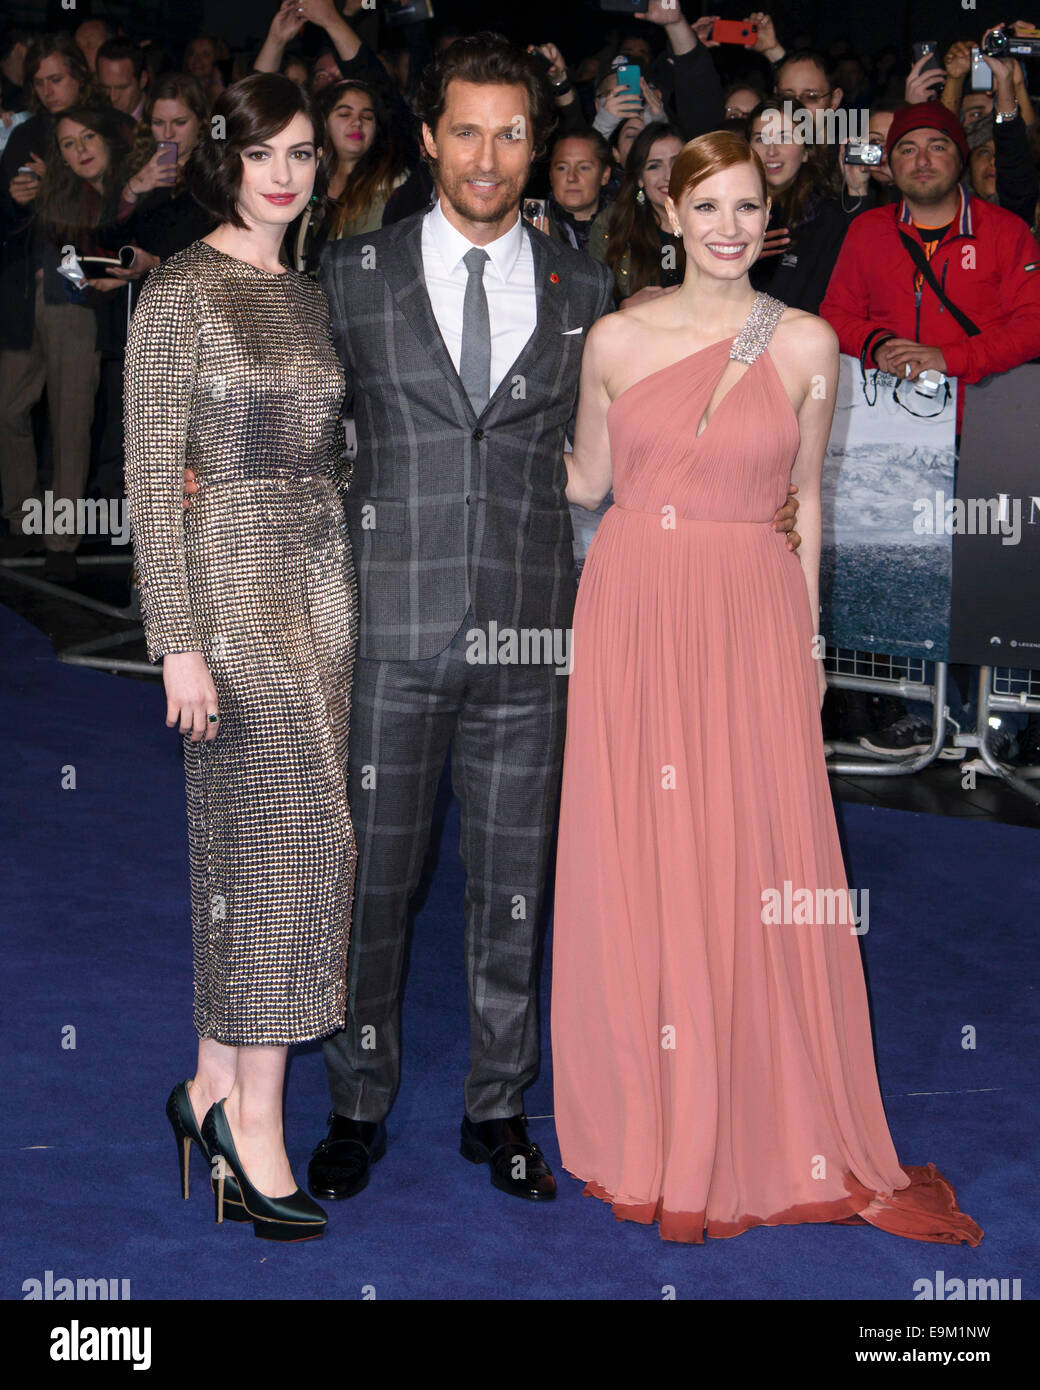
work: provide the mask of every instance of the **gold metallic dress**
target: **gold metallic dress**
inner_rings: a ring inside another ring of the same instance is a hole
[[[329,335],[327,305],[322,289],[304,274],[265,272],[199,241],[165,261],[146,281],[131,322],[125,369],[126,482],[149,657],[196,649],[204,654],[218,695],[219,731],[212,743],[184,740],[190,849],[195,1030],[228,1045],[287,1044],[322,1036],[344,1025],[346,955],[356,855],[346,791],[349,696],[357,634],[357,586],[342,505],[340,408],[345,380]],[[201,486],[185,516],[181,502],[184,466],[192,467]]]

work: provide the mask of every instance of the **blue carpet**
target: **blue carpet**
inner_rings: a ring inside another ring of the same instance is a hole
[[[25,1279],[129,1278],[132,1298],[313,1298],[448,1298],[659,1299],[670,1284],[679,1298],[911,1299],[920,1278],[1021,1278],[1026,1295],[1037,1287],[1037,1214],[1011,1201],[1032,1189],[1036,1103],[1035,908],[1040,892],[1036,831],[847,805],[841,809],[853,883],[870,891],[870,928],[865,944],[886,1110],[902,1162],[936,1162],[987,1235],[978,1250],[910,1242],[867,1227],[813,1226],[755,1229],[735,1239],[690,1248],[661,1242],[655,1229],[620,1222],[560,1170],[554,1128],[543,968],[543,1072],[526,1097],[532,1132],[557,1170],[561,1190],[556,1203],[542,1208],[501,1195],[456,1152],[467,1043],[457,806],[448,800],[439,856],[416,924],[405,1008],[405,1081],[389,1124],[389,1148],[365,1193],[345,1204],[331,1203],[325,1239],[284,1248],[254,1239],[250,1227],[215,1226],[202,1160],[194,1158],[192,1201],[179,1199],[174,1143],[162,1109],[171,1085],[193,1071],[186,833],[180,740],[165,728],[161,688],[57,663],[45,636],[0,607],[0,644],[6,656],[0,718],[7,732],[2,953],[5,1059],[3,1296],[19,1299]],[[329,1100],[319,1046],[292,1052],[286,1120],[291,1160],[302,1180],[311,1146],[323,1133]],[[975,1029],[975,1047],[961,1046],[967,1028]]]

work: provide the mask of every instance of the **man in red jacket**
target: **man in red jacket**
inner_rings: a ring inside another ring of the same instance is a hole
[[[924,370],[959,379],[962,388],[993,374],[1011,369],[1040,355],[1040,247],[1019,216],[970,195],[960,181],[969,153],[961,122],[938,101],[912,105],[895,113],[886,142],[887,160],[902,201],[863,212],[850,225],[819,311],[838,333],[841,351],[897,377],[915,381]],[[894,718],[885,730],[859,739],[866,748],[885,753],[926,752],[932,740],[928,706],[916,703],[902,713],[893,701]],[[959,394],[956,424],[959,439],[965,392]],[[1017,113],[999,112],[1008,119],[1019,119]]]
[[[893,180],[903,196],[899,203],[866,211],[851,222],[819,312],[838,333],[841,351],[892,374],[915,381],[923,370],[937,371],[966,385],[1040,356],[1040,246],[1018,216],[970,195],[959,182],[968,158],[967,140],[959,120],[938,101],[916,104],[896,112],[885,145]],[[945,302],[920,266],[923,259],[945,297]],[[964,405],[962,390],[957,415],[958,433]]]

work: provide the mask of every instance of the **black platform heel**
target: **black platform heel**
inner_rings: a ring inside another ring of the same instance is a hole
[[[198,1147],[210,1170],[211,1188],[216,1191],[210,1152],[203,1138],[195,1118],[185,1081],[174,1087],[166,1104],[166,1113],[176,1137],[182,1196],[185,1201],[189,1196],[190,1149],[193,1142]],[[243,1205],[240,1191],[234,1178],[227,1177],[223,1198],[224,1214],[230,1221],[247,1221],[251,1219]]]
[[[208,1110],[201,1127],[201,1134],[211,1154],[221,1157],[225,1162],[215,1164],[216,1219],[219,1224],[229,1212],[227,1201],[228,1185],[236,1178],[243,1205],[249,1219],[253,1220],[254,1232],[257,1237],[283,1241],[300,1241],[321,1236],[327,1223],[327,1216],[323,1209],[298,1187],[287,1197],[273,1198],[258,1192],[248,1180],[237,1154],[222,1101],[218,1101]]]

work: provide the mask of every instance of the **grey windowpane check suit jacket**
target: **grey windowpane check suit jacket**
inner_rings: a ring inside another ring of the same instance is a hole
[[[385,660],[416,660],[436,655],[448,645],[472,604],[476,625],[534,629],[570,627],[575,591],[571,522],[565,497],[564,436],[572,425],[583,345],[591,323],[613,307],[611,276],[603,265],[525,224],[533,252],[537,308],[536,328],[479,416],[475,414],[440,334],[425,285],[421,251],[422,212],[380,230],[326,246],[319,275],[329,301],[333,338],[345,368],[359,447],[345,502],[360,592],[360,656]]]

